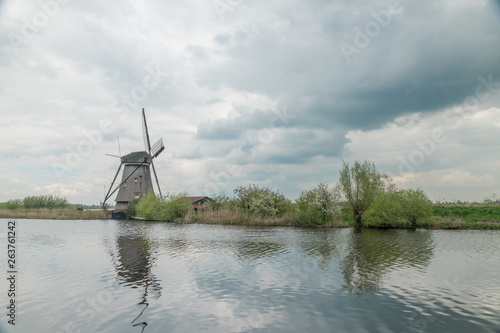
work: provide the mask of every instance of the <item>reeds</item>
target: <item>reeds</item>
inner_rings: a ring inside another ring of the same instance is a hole
[[[16,209],[0,209],[0,218],[27,219],[35,219],[74,220],[80,219],[81,220],[94,220],[111,219],[111,212],[109,211],[98,210],[92,211],[82,211],[68,208],[64,209],[50,209],[46,208],[36,209],[29,209],[20,208]]]

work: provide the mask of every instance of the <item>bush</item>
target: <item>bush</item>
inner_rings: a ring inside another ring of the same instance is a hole
[[[137,216],[137,209],[136,209],[138,202],[139,204],[139,199],[134,199],[128,203],[127,208],[125,211],[125,214],[127,218],[128,219],[132,217]]]
[[[12,199],[4,203],[0,203],[0,208],[12,210],[20,208],[22,208],[22,200],[18,199]]]
[[[26,209],[31,209],[46,208],[50,209],[59,208],[68,208],[70,205],[66,198],[61,198],[57,196],[51,195],[43,195],[39,196],[28,196],[23,199],[22,203],[22,207]]]
[[[394,192],[384,192],[378,195],[371,206],[365,213],[363,217],[363,222],[365,226],[372,227],[404,227],[409,226],[413,228],[417,227],[417,222],[423,219],[429,218],[432,214],[432,203],[422,190],[407,189]]]
[[[138,216],[148,219],[153,220],[175,221],[177,219],[182,218],[192,209],[192,205],[185,193],[177,194],[168,194],[161,198],[157,197],[151,189],[147,195],[142,198],[135,207]]]
[[[339,201],[339,194],[338,189],[328,189],[328,185],[321,183],[313,190],[302,191],[296,202],[297,203],[294,214],[298,224],[301,225],[309,225],[323,223],[323,224],[335,217],[339,217],[341,215],[341,211]]]
[[[385,228],[393,226],[401,219],[403,214],[402,197],[396,192],[385,192],[380,194],[379,194],[370,207],[363,216],[363,225],[369,227],[376,227]]]
[[[281,217],[291,210],[291,201],[278,191],[274,191],[267,187],[259,187],[253,184],[249,184],[248,187],[238,186],[234,191],[235,196],[234,201],[235,207],[245,212],[264,217]]]

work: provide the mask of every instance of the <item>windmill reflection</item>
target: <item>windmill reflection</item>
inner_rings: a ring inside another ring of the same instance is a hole
[[[151,254],[150,244],[147,239],[139,236],[128,236],[119,236],[116,243],[118,248],[118,258],[115,269],[116,268],[119,284],[130,287],[134,289],[139,289],[141,293],[140,301],[137,305],[140,310],[137,316],[132,322],[132,326],[136,327],[138,326],[142,327],[141,333],[148,324],[144,321],[139,320],[149,305],[149,298],[158,299],[161,295],[162,288],[158,280],[152,272],[152,267],[155,259]]]
[[[351,292],[363,292],[375,293],[379,290],[384,275],[391,271],[398,269],[403,269],[409,267],[424,268],[428,266],[433,255],[434,242],[431,233],[427,231],[407,231],[385,230],[359,230],[353,229],[351,233],[346,256],[341,260],[340,265],[345,283],[344,287]]]

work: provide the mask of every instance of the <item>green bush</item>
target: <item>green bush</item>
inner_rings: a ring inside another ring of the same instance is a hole
[[[12,199],[4,203],[0,203],[0,208],[5,209],[13,210],[15,209],[22,208],[22,204],[23,204],[22,200],[18,199]]]
[[[363,217],[363,224],[368,227],[380,227],[384,228],[391,227],[405,227],[409,226],[415,229],[418,221],[429,218],[432,214],[432,203],[422,190],[407,189],[405,190],[384,192],[378,195],[371,206],[365,213]]]
[[[157,197],[151,189],[147,195],[140,199],[136,207],[137,216],[152,220],[174,221],[177,219],[182,218],[192,209],[192,205],[185,193],[177,194],[168,194],[161,198]]]
[[[234,201],[236,208],[248,213],[265,217],[281,217],[291,210],[291,201],[278,191],[274,191],[267,187],[259,187],[253,184],[249,184],[248,187],[238,186],[234,191],[235,196]]]
[[[70,207],[70,205],[66,198],[61,198],[57,196],[53,195],[42,195],[40,196],[28,196],[23,199],[22,203],[22,207],[26,209],[30,209],[47,208],[51,209],[58,208],[66,208]]]
[[[323,224],[335,217],[340,217],[341,211],[339,200],[340,195],[339,194],[338,189],[328,189],[328,185],[321,183],[315,188],[307,191],[302,191],[298,199],[296,199],[296,206],[294,212],[295,219],[299,225],[304,225]]]
[[[137,204],[139,203],[139,199],[134,199],[128,203],[127,208],[125,211],[125,216],[126,214],[127,219],[137,216]]]
[[[376,227],[387,228],[392,226],[401,219],[403,213],[401,196],[396,192],[385,192],[378,195],[370,207],[363,216],[363,225],[367,227]]]

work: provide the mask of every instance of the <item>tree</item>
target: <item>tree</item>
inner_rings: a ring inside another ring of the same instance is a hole
[[[302,191],[299,197],[296,201],[297,205],[296,214],[297,220],[305,224],[320,223],[318,222],[326,223],[327,218],[329,219],[339,215],[340,213],[339,198],[340,196],[338,188],[329,189],[327,184],[321,183],[315,188],[310,190]]]
[[[408,189],[397,192],[401,197],[402,213],[404,218],[405,218],[409,221],[412,228],[415,228],[418,220],[432,216],[433,209],[432,208],[432,203],[425,193],[420,189],[415,190],[413,189]]]
[[[394,226],[399,222],[407,223],[411,228],[415,228],[418,220],[432,216],[432,203],[422,190],[407,189],[405,190],[383,192],[377,196],[373,203],[363,216],[363,222],[365,226],[378,227],[389,227]]]
[[[389,177],[378,172],[373,162],[369,162],[365,160],[363,163],[356,161],[352,167],[343,160],[343,166],[340,172],[339,186],[345,197],[348,204],[352,211],[357,228],[362,226],[362,217],[364,213],[370,206],[378,195],[384,191],[386,187],[391,187]]]

